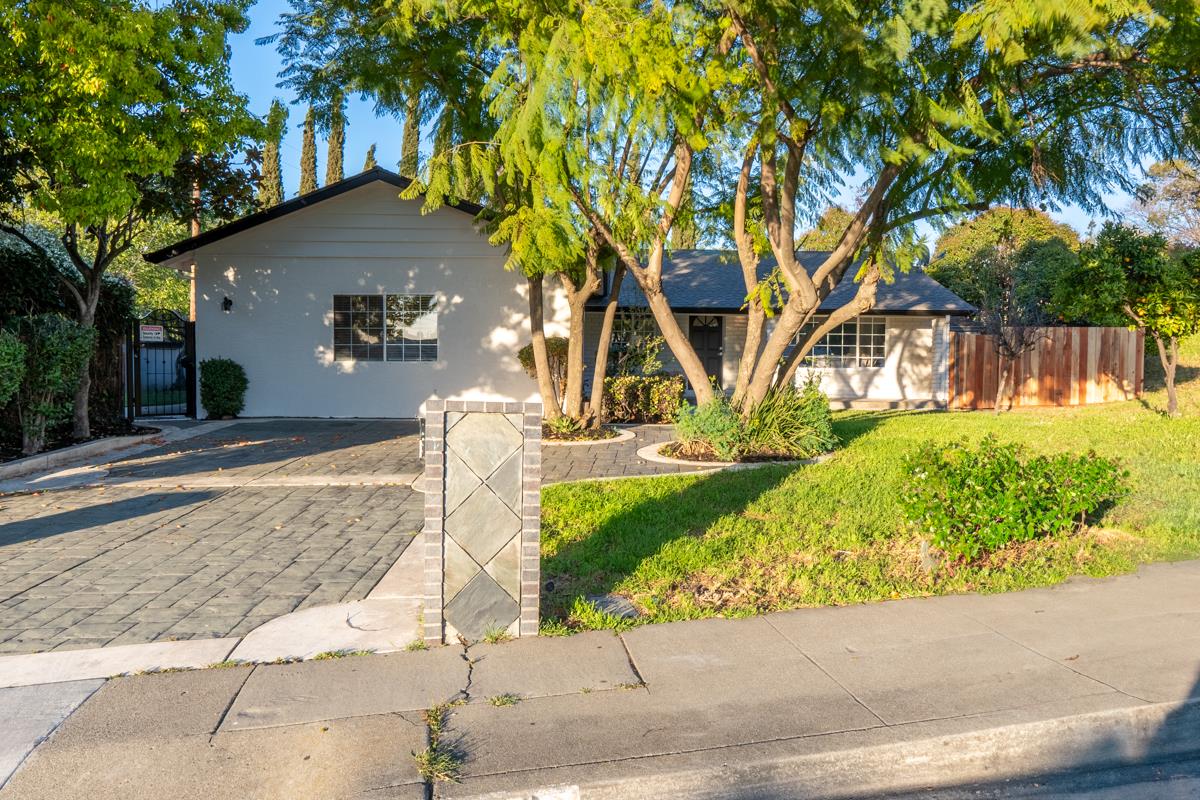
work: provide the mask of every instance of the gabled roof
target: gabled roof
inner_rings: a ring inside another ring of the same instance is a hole
[[[270,208],[259,211],[144,255],[146,261],[157,264],[192,250],[214,243],[234,234],[241,232],[377,181],[382,181],[403,190],[411,186],[411,180],[387,169],[376,167],[292,199]],[[481,206],[465,201],[449,206],[476,217],[483,210]]]
[[[680,312],[738,313],[745,304],[746,292],[737,253],[731,250],[676,250],[668,253],[663,264],[663,290],[673,309]],[[915,267],[907,273],[896,271],[892,282],[879,281],[875,303],[870,314],[972,314],[977,309]],[[858,289],[854,269],[849,269],[838,287],[821,303],[820,311],[831,311],[848,303]],[[628,276],[622,281],[619,304],[628,307],[645,307],[646,300],[637,282]],[[798,260],[811,275],[827,257],[828,252],[804,250],[797,253]],[[771,257],[761,260],[758,267],[760,280],[775,270],[775,259]],[[593,298],[591,306],[602,306],[607,298]]]

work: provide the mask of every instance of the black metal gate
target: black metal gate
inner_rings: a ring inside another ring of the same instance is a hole
[[[130,337],[128,363],[130,415],[138,417],[196,416],[196,397],[194,324],[176,312],[168,309],[157,309],[136,320]]]

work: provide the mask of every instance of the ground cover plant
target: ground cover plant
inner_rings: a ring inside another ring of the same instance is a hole
[[[544,629],[551,632],[632,624],[597,612],[583,598],[611,592],[626,596],[644,613],[639,623],[717,615],[736,616],[781,609],[970,591],[1004,591],[1056,583],[1074,575],[1110,575],[1128,571],[1147,561],[1200,557],[1200,338],[1184,343],[1178,380],[1181,419],[1165,415],[1166,393],[1157,387],[1139,401],[1088,407],[1019,410],[999,418],[989,413],[854,411],[835,414],[834,429],[843,444],[828,462],[810,466],[765,466],[750,470],[552,486],[543,492],[543,578],[554,587],[543,596]],[[945,559],[931,569],[922,559],[920,534],[907,527],[899,499],[905,479],[904,457],[926,443],[977,442],[990,433],[1022,445],[1032,455],[1094,452],[1119,462],[1128,470],[1128,491],[1082,530],[1015,543],[968,561]],[[1148,385],[1162,387],[1153,358],[1147,358]]]

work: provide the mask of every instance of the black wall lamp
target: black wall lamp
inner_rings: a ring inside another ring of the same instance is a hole
[[[225,313],[229,313],[233,307],[233,303],[232,299],[227,296],[225,296],[222,301],[221,305],[222,309]]]

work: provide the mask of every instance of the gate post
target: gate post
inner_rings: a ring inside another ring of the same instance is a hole
[[[541,404],[535,403],[465,401],[429,399],[425,409],[424,640],[438,644],[461,637],[475,642],[494,630],[514,636],[533,636],[538,634],[540,577]]]

